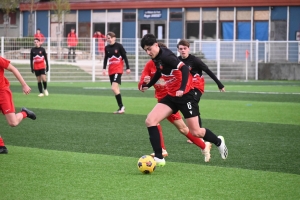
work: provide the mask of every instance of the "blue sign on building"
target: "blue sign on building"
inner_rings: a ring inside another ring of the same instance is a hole
[[[162,11],[160,10],[145,10],[144,13],[144,18],[149,19],[154,19],[161,18],[162,16]]]

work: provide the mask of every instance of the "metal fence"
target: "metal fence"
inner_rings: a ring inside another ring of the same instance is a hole
[[[189,40],[191,53],[201,58],[217,76],[221,80],[258,80],[258,63],[300,63],[300,43],[296,41],[223,41],[219,40],[209,41]],[[55,38],[47,38],[42,45],[45,49],[48,55],[50,69],[47,75],[48,81],[65,82],[76,81],[80,82],[93,81],[108,81],[108,76],[102,76],[103,58],[98,51],[97,39],[93,38],[79,38],[76,50],[76,63],[69,62],[67,42],[66,38],[59,39]],[[19,70],[27,81],[36,81],[35,77],[30,71],[30,49],[34,47],[33,38],[17,38],[1,37],[1,56],[11,60],[12,64],[17,64]],[[116,41],[122,43],[127,52],[129,63],[131,70],[131,75],[124,75],[122,80],[127,81],[137,81],[145,64],[149,59],[149,57],[140,46],[140,39],[122,38]],[[179,40],[175,39],[159,41],[165,43],[177,56],[177,44]],[[11,74],[6,74],[9,79]],[[16,80],[11,78],[12,81]]]

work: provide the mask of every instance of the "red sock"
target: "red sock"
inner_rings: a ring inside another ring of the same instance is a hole
[[[203,140],[199,138],[194,136],[189,132],[186,136],[186,137],[192,141],[192,142],[203,150],[204,150],[206,145],[205,144]]]
[[[0,137],[0,146],[5,146],[4,142],[1,136]]]
[[[159,131],[161,144],[161,147],[166,150],[166,147],[165,147],[163,135],[161,125],[159,124],[158,123],[157,127]]]
[[[23,119],[27,117],[27,113],[23,111],[21,112],[23,116]]]

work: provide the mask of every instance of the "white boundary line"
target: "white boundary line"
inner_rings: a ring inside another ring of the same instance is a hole
[[[241,93],[258,94],[277,94],[294,95],[300,95],[300,93],[289,93],[273,92],[257,92],[241,91],[226,91],[226,93]],[[83,89],[92,90],[111,90],[111,88],[105,87],[83,87]],[[123,88],[120,90],[126,90],[130,91],[134,90],[138,90],[138,88]],[[220,91],[206,90],[205,91],[205,92],[209,92],[216,93]],[[148,89],[151,90],[153,90],[153,88]]]

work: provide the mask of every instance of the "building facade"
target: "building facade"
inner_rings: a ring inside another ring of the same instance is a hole
[[[300,39],[300,0],[289,0],[285,1],[279,0],[268,1],[262,2],[257,0],[246,2],[240,0],[232,2],[221,0],[214,0],[210,1],[200,0],[196,1],[194,0],[132,1],[125,0],[113,1],[104,0],[96,1],[90,0],[84,1],[70,0],[70,11],[63,17],[61,28],[63,31],[63,36],[66,37],[71,28],[74,27],[79,37],[92,37],[93,33],[98,30],[104,33],[111,31],[115,32],[118,38],[141,38],[145,33],[154,33],[158,39],[175,39],[180,38],[206,40],[249,40],[272,41],[292,41],[297,40],[297,33]],[[42,1],[36,4],[33,14],[34,23],[33,29],[40,28],[42,33],[47,37],[56,37],[58,30],[58,22],[54,12],[51,9],[51,3]],[[24,37],[29,36],[29,25],[30,9],[29,4],[20,4],[20,17],[19,36]]]

